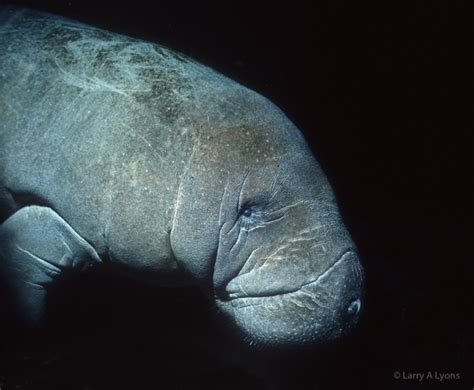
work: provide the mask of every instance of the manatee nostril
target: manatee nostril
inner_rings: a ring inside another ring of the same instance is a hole
[[[348,307],[347,312],[350,315],[354,315],[358,313],[360,311],[361,303],[360,299],[355,299],[350,303]]]

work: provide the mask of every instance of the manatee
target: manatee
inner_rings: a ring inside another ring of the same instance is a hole
[[[35,327],[44,323],[49,290],[67,277],[100,266],[114,268],[141,280],[166,286],[195,285],[212,300],[217,310],[227,318],[243,341],[260,346],[303,346],[325,343],[348,333],[360,319],[365,279],[357,250],[341,218],[332,188],[304,138],[292,122],[270,100],[188,57],[160,45],[117,34],[54,15],[21,8],[9,7],[0,10],[0,274],[7,293],[1,303],[24,323]]]

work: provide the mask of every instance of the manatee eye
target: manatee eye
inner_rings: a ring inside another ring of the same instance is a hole
[[[264,226],[265,222],[264,221],[265,215],[266,215],[262,205],[253,203],[252,204],[248,204],[242,207],[238,215],[238,219],[239,223],[241,229],[248,231],[252,230],[260,226]]]
[[[248,203],[243,205],[240,209],[238,216],[238,220],[240,220],[241,226],[242,228],[247,229],[258,224],[262,223],[262,219],[264,215],[264,211],[261,204],[257,204],[252,202],[253,203]]]
[[[247,218],[250,218],[252,216],[253,212],[251,208],[245,208],[242,213],[242,217],[243,216]]]
[[[245,206],[240,210],[238,218],[241,219],[242,223],[246,225],[253,223],[255,218],[259,215],[258,211],[251,205],[246,205],[248,206]]]

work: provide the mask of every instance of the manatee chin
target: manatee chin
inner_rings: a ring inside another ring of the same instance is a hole
[[[236,326],[250,346],[279,347],[299,347],[327,343],[347,334],[357,324],[362,308],[362,293],[363,279],[361,267],[357,256],[353,250],[347,250],[331,265],[323,272],[297,289],[291,291],[271,292],[267,294],[262,280],[249,278],[246,286],[234,283],[239,277],[234,278],[226,287],[227,299],[216,299],[216,306],[233,320]],[[252,283],[261,284],[258,288],[259,293],[254,295],[247,295],[245,291],[253,289]]]

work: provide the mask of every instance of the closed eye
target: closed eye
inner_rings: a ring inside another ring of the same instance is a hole
[[[246,218],[250,218],[252,216],[253,212],[254,211],[250,208],[245,208],[242,213],[242,216]]]
[[[282,219],[286,216],[285,210],[278,210],[271,212],[265,212],[262,208],[255,205],[250,205],[243,208],[239,213],[238,220],[242,229],[249,231],[264,227],[269,224],[276,222]]]
[[[241,227],[248,230],[252,225],[258,224],[262,222],[263,211],[258,208],[254,205],[247,205],[241,209],[238,216],[238,220],[241,224]]]
[[[240,213],[239,218],[243,220],[246,220],[251,221],[260,219],[263,214],[262,210],[258,210],[253,207],[248,207],[243,209]]]

